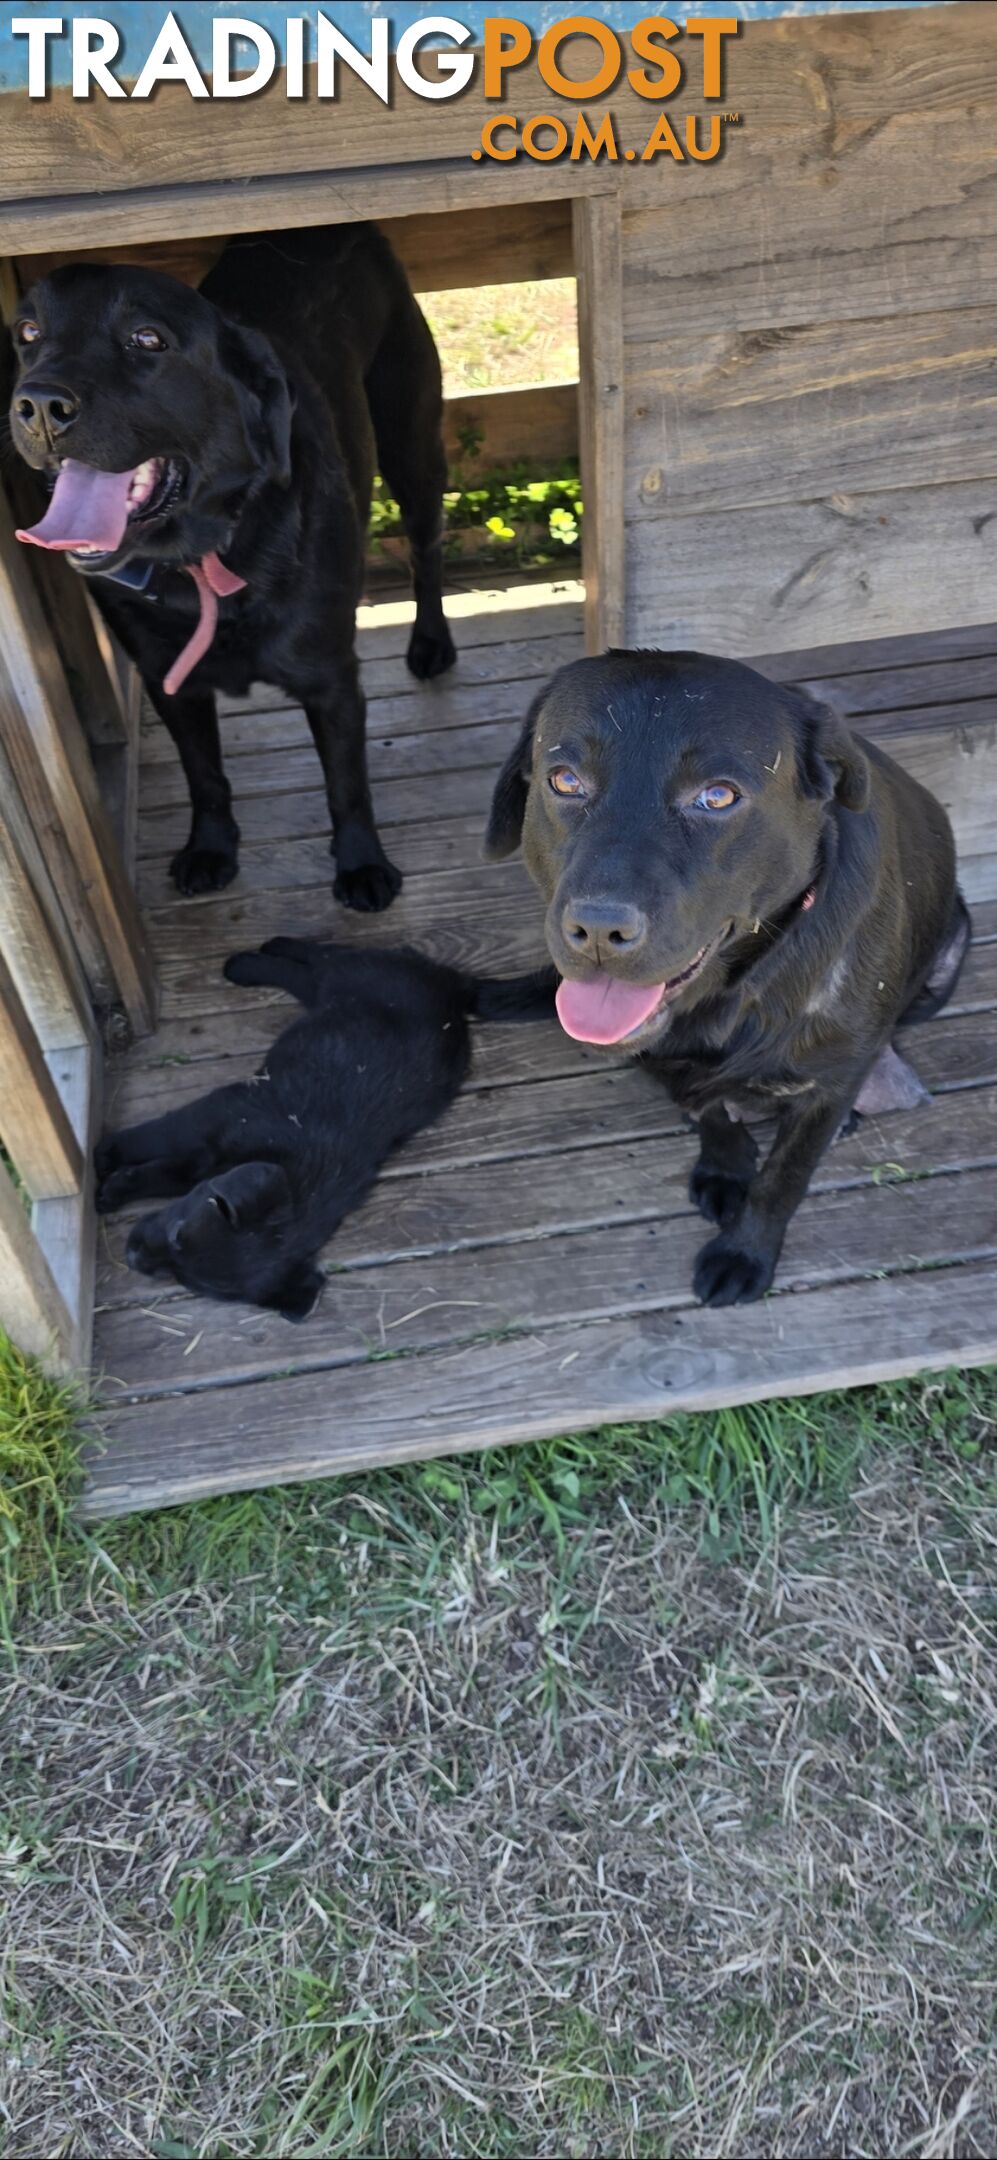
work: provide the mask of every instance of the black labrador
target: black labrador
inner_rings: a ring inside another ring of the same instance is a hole
[[[634,1052],[699,1121],[700,1155],[691,1177],[691,1198],[719,1230],[699,1255],[693,1283],[700,1300],[713,1306],[758,1299],[771,1285],[786,1229],[825,1148],[851,1115],[918,1101],[925,1091],[891,1044],[897,1025],[935,1012],[953,989],[970,935],[969,917],[956,884],[953,834],[941,804],[879,749],[849,732],[835,713],[798,689],[774,685],[745,665],[692,652],[613,652],[564,667],[536,700],[496,786],[486,846],[494,859],[508,855],[521,839],[526,865],[547,901],[546,938],[560,980],[556,1009],[570,1036]],[[762,1168],[743,1110],[774,1114],[776,1137]]]
[[[529,1020],[551,1012],[550,987],[536,978],[479,981],[410,951],[362,951],[279,937],[257,950],[231,956],[223,972],[235,984],[277,986],[310,1010],[278,1037],[254,1078],[221,1088],[167,1115],[105,1137],[96,1148],[97,1209],[105,1214],[138,1199],[177,1195],[173,1204],[139,1220],[127,1242],[127,1263],[141,1273],[167,1272],[189,1290],[275,1309],[290,1320],[303,1321],[316,1305],[324,1280],[315,1256],[372,1187],[385,1156],[443,1113],[460,1088],[471,1063],[468,1015],[497,1020]]]
[[[439,362],[433,339],[399,262],[376,226],[277,232],[230,242],[198,292],[162,273],[138,267],[73,265],[40,280],[21,304],[13,330],[18,365],[10,409],[13,445],[54,488],[45,516],[18,537],[68,554],[133,660],[178,749],[190,791],[193,826],[171,869],[183,894],[223,888],[237,873],[238,832],[221,755],[214,692],[244,693],[256,679],[276,686],[303,705],[323,765],[337,862],[334,892],[345,905],[368,912],[388,906],[401,882],[376,833],[366,771],[365,712],[354,646],[374,462],[400,503],[411,548],[416,611],[407,664],[420,679],[442,673],[456,657],[442,607],[442,498],[446,480]]]

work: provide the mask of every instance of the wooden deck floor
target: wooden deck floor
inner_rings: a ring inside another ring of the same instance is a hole
[[[909,1038],[911,1055],[936,1096],[930,1108],[869,1123],[828,1157],[790,1232],[773,1296],[757,1307],[711,1313],[690,1299],[692,1258],[707,1233],[685,1198],[694,1145],[660,1090],[642,1073],[572,1042],[556,1027],[479,1030],[472,1083],[445,1120],[397,1158],[331,1249],[335,1270],[317,1314],[299,1329],[254,1310],[214,1304],[131,1275],[123,1263],[127,1217],[101,1228],[95,1361],[106,1411],[106,1448],[94,1454],[85,1510],[97,1515],[574,1428],[997,1358],[997,628],[767,659],[768,672],[813,683],[845,677],[855,720],[939,792],[955,819],[977,936],[950,1012]],[[504,972],[543,958],[540,908],[520,865],[483,866],[479,842],[494,773],[537,681],[582,649],[578,593],[528,588],[489,606],[467,594],[454,603],[460,666],[443,684],[416,686],[404,669],[405,623],[381,619],[361,632],[377,810],[391,852],[407,876],[401,902],[375,922],[346,915],[331,899],[325,806],[303,717],[259,690],[224,727],[243,845],[241,880],[226,895],[189,902],[171,898],[166,863],[187,830],[182,776],[164,730],[153,725],[143,740],[138,876],[164,984],[161,1029],[109,1068],[108,1122],[131,1122],[249,1071],[294,1009],[272,992],[231,989],[219,972],[228,952],[282,931],[381,943],[413,940],[444,959]]]

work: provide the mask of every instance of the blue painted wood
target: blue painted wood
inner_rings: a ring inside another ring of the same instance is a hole
[[[73,18],[94,17],[113,23],[122,37],[122,49],[113,71],[123,81],[135,79],[169,10],[165,0],[60,0],[52,0],[52,7],[32,8],[23,0],[0,3],[0,91],[24,90],[27,85],[27,40],[12,34],[12,22],[33,13],[59,16],[68,34],[50,41],[49,82],[54,87],[68,86],[72,77],[68,25]],[[323,0],[322,12],[341,27],[359,48],[369,50],[367,19],[372,16],[388,16],[393,41],[410,22],[435,13],[449,14],[469,29],[478,43],[486,18],[504,11],[529,24],[535,35],[575,11],[598,17],[620,31],[657,10],[650,0],[580,0],[576,10],[565,0],[512,0],[504,10],[499,1],[420,0],[420,4],[401,4],[401,0],[369,0],[361,7],[353,0]],[[274,5],[271,0],[179,0],[176,16],[200,69],[210,69],[213,19],[239,15],[270,30],[282,60],[287,17],[304,15],[313,30],[317,5]],[[688,6],[675,5],[668,11],[681,23],[689,16],[733,16],[743,20],[857,11],[882,6],[882,0],[688,0]],[[915,7],[949,4],[949,0],[900,0],[900,6]],[[247,45],[245,61],[251,66],[256,53]]]

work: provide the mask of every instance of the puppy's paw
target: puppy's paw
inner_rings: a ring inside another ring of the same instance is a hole
[[[694,1292],[701,1303],[715,1307],[752,1302],[762,1297],[771,1285],[775,1270],[775,1260],[739,1245],[736,1238],[722,1233],[705,1246],[698,1256],[693,1277]]]
[[[237,985],[256,986],[260,979],[260,954],[255,951],[242,951],[230,955],[223,964],[222,973],[225,980]]]
[[[259,949],[263,954],[294,960],[306,964],[320,963],[324,956],[324,949],[320,942],[279,935],[263,941]]]
[[[413,631],[407,654],[407,665],[410,671],[417,679],[426,680],[437,677],[454,665],[456,658],[456,647],[445,623],[440,631],[429,633],[416,627]]]
[[[165,1256],[158,1241],[150,1234],[156,1219],[153,1215],[141,1219],[133,1228],[128,1237],[125,1253],[126,1264],[131,1271],[150,1275],[157,1273],[164,1266]]]
[[[388,908],[402,886],[402,874],[386,859],[382,862],[358,866],[351,869],[338,869],[333,888],[335,898],[345,906],[359,912],[379,912]]]
[[[110,1134],[101,1139],[95,1147],[93,1160],[97,1183],[103,1183],[118,1166],[119,1154],[117,1136]]]
[[[714,1222],[722,1229],[730,1229],[742,1210],[748,1191],[748,1182],[712,1167],[700,1160],[693,1168],[689,1183],[689,1198],[706,1220]]]
[[[94,1198],[95,1209],[98,1214],[105,1215],[113,1212],[127,1204],[133,1193],[136,1181],[136,1170],[127,1167],[111,1168],[104,1174],[99,1173]]]
[[[238,872],[238,854],[234,847],[202,847],[189,843],[173,857],[170,867],[172,877],[179,893],[189,896],[223,889],[234,880]]]

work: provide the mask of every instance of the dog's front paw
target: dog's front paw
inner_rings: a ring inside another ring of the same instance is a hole
[[[173,857],[170,867],[172,878],[179,892],[186,897],[223,889],[234,880],[238,872],[238,856],[236,847],[206,847],[190,842]]]
[[[132,1196],[136,1181],[136,1169],[125,1167],[111,1167],[102,1173],[98,1167],[98,1181],[95,1188],[94,1203],[96,1212],[101,1215],[109,1214],[126,1205]]]
[[[168,1270],[168,1253],[159,1225],[159,1218],[153,1213],[140,1219],[131,1230],[126,1244],[125,1258],[128,1268],[134,1272],[152,1275]]]
[[[260,982],[260,951],[248,950],[230,954],[223,964],[222,973],[225,980],[238,986],[257,987]]]
[[[737,1237],[721,1234],[705,1246],[698,1256],[693,1277],[694,1292],[701,1303],[716,1307],[756,1301],[770,1288],[775,1273],[775,1258],[752,1250],[738,1243]]]
[[[743,1207],[748,1191],[748,1182],[718,1169],[712,1168],[701,1160],[693,1168],[689,1183],[689,1198],[708,1221],[714,1222],[722,1229],[728,1229],[734,1224]]]
[[[105,1136],[95,1145],[93,1161],[97,1183],[103,1183],[119,1165],[119,1150],[117,1138],[113,1133]]]
[[[335,898],[345,906],[359,912],[379,912],[388,908],[402,886],[402,874],[386,859],[381,862],[362,865],[349,869],[338,869],[333,888]]]
[[[407,665],[410,671],[417,679],[426,680],[439,676],[455,664],[456,649],[445,622],[439,631],[429,633],[416,627],[413,631],[407,654]]]

